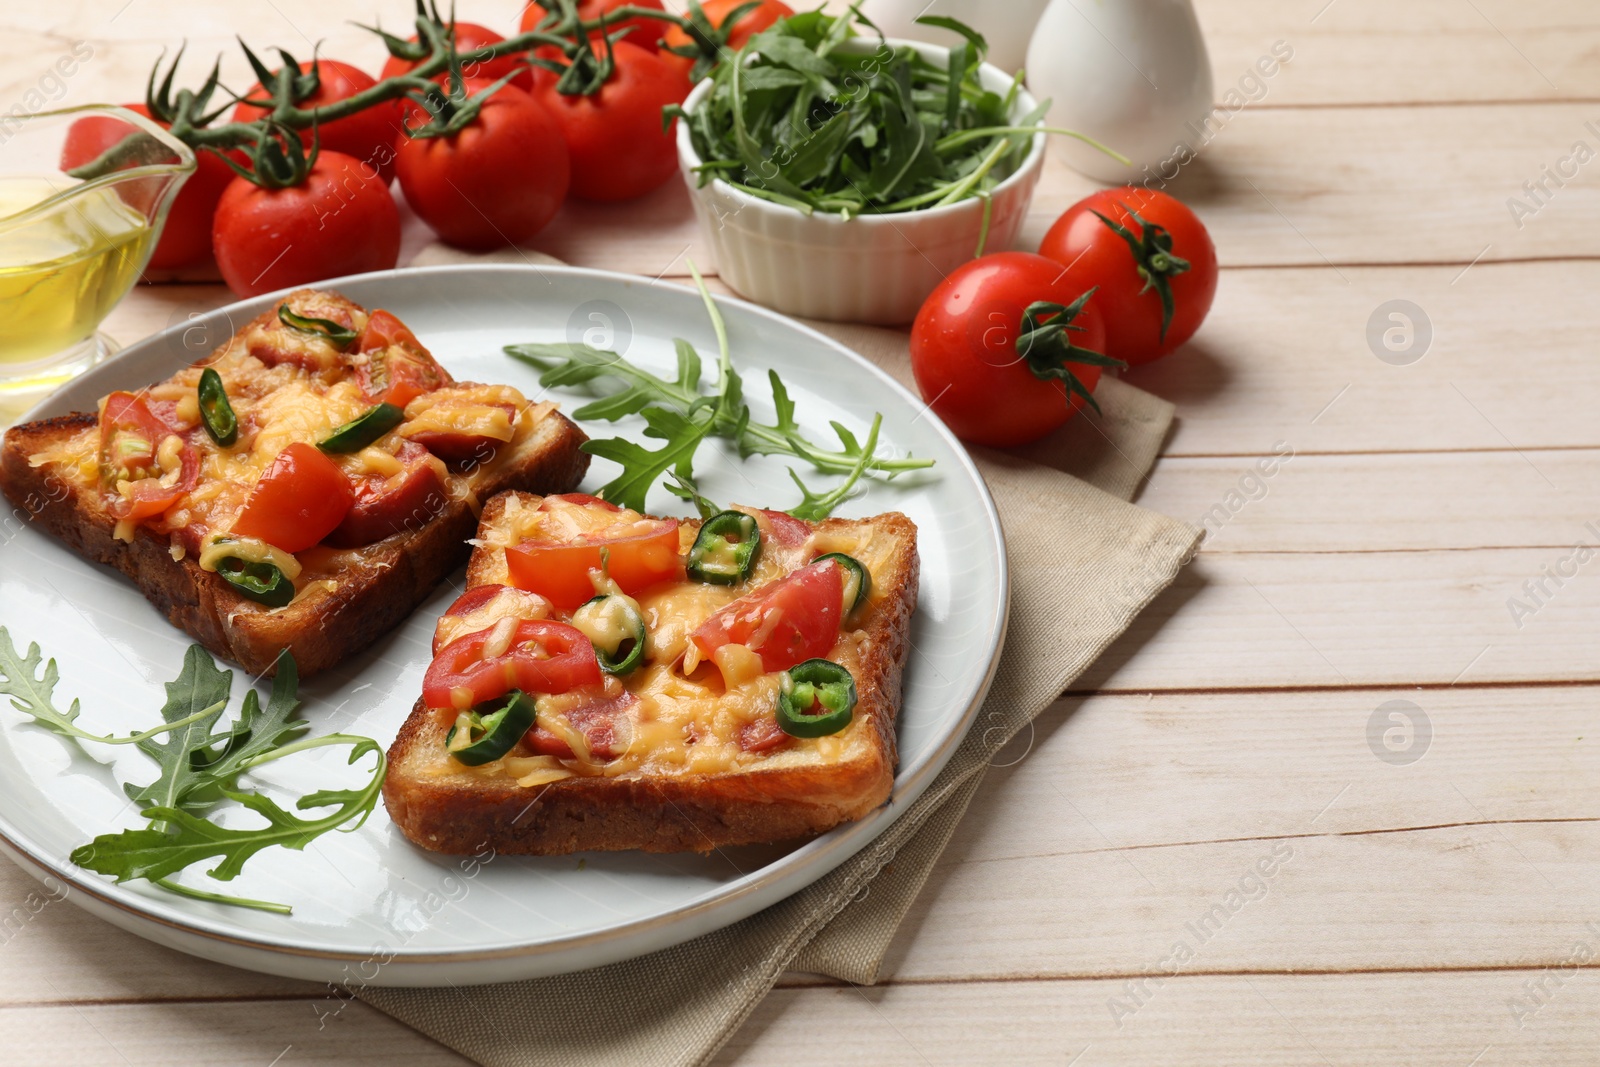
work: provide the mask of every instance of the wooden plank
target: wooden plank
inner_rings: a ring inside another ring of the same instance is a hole
[[[1600,487],[1600,464],[1593,450],[1569,451],[1327,455],[1294,455],[1285,441],[1261,458],[1164,458],[1154,470],[1139,501],[1143,506],[1205,526],[1208,552],[1306,552],[1453,549],[1512,546],[1571,546],[1580,539],[1600,547],[1600,509],[1592,503]]]
[[[1141,994],[1144,1004],[1118,1021],[1107,1004],[1135,1002],[1124,981],[1011,982],[785,990],[771,994],[715,1061],[721,1067],[876,1065],[886,1063],[960,1067],[975,1063],[1049,1067],[1224,1065],[1231,1067],[1308,1067],[1402,1062],[1423,1067],[1514,1064],[1578,1067],[1592,1063],[1593,1017],[1600,1004],[1600,982],[1590,970],[1543,979],[1553,993],[1520,1030],[1505,1002],[1543,975],[1494,971],[1331,976],[1210,976],[1172,979]]]
[[[893,981],[1138,976],[1175,954],[1183,972],[1327,972],[1470,967],[1540,968],[1564,960],[1574,937],[1587,937],[1600,961],[1600,917],[1592,909],[1600,826],[1600,738],[1594,730],[1594,688],[1414,691],[1400,688],[1336,692],[1096,698],[1062,701],[1000,755],[896,942],[886,969]],[[1378,710],[1397,698],[1414,702],[1406,721]]]
[[[1566,299],[1569,284],[1585,290],[1600,286],[1600,262],[1479,264],[1463,274],[1460,266],[1241,271],[1224,271],[1212,312],[1195,340],[1174,356],[1125,373],[1126,380],[1178,404],[1180,418],[1165,455],[1262,454],[1283,440],[1302,452],[1392,451],[1568,447],[1600,445],[1600,428],[1586,401],[1600,389],[1600,367],[1579,339],[1600,334],[1600,310],[1593,301]],[[1425,349],[1414,331],[1416,362],[1401,366],[1380,361],[1384,331],[1396,325],[1382,306],[1400,298],[1420,307],[1432,336]],[[1505,295],[1513,292],[1520,310],[1509,314]]]
[[[339,1015],[323,1018],[332,1009],[322,1001],[299,1000],[282,1002],[227,1002],[175,1004],[90,1004],[16,1007],[0,1010],[0,1041],[8,1067],[56,1067],[61,1064],[118,1064],[134,1067],[212,1067],[219,1064],[295,1067],[362,1065],[413,1065],[417,1067],[461,1067],[471,1062],[360,1002],[347,1004]]]
[[[1535,605],[1522,586],[1566,554],[1553,549],[1500,549],[1476,551],[1351,553],[1328,555],[1202,553],[1075,684],[1078,690],[1148,691],[1168,689],[1385,686],[1593,680],[1592,651],[1600,637],[1600,606],[1586,583],[1546,584],[1543,603]],[[1515,620],[1507,603],[1514,596],[1536,610]]]
[[[1409,0],[1401,5],[1382,0],[1207,0],[1194,4],[1212,57],[1218,99],[1231,87],[1259,107],[1298,107],[1333,104],[1456,103],[1469,101],[1577,99],[1600,98],[1600,72],[1589,59],[1600,40],[1600,22],[1593,7],[1556,0],[1475,0],[1471,5],[1449,0]],[[1261,88],[1245,76],[1278,39],[1295,49],[1290,64]]]

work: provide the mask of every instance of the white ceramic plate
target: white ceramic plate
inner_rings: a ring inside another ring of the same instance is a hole
[[[127,748],[78,750],[0,702],[0,846],[41,879],[52,876],[69,887],[69,899],[124,929],[186,952],[260,971],[321,981],[402,985],[498,982],[590,967],[664,948],[741,919],[820,878],[872,840],[928,785],[967,729],[992,676],[1006,622],[1008,583],[1001,529],[982,480],[955,439],[903,388],[841,345],[768,310],[722,299],[734,354],[756,417],[771,420],[766,368],[780,372],[814,441],[831,441],[830,418],[864,436],[874,411],[883,412],[886,447],[936,459],[932,473],[876,483],[837,511],[844,517],[903,510],[919,525],[922,577],[899,725],[900,765],[892,801],[868,817],[796,847],[730,850],[706,856],[599,853],[557,858],[494,857],[484,864],[422,852],[403,840],[380,807],[358,832],[326,834],[301,853],[275,847],[257,855],[232,883],[212,882],[198,865],[181,876],[191,886],[293,904],[289,917],[181,898],[136,881],[120,885],[71,865],[68,854],[94,836],[142,824],[120,784],[153,778],[152,761]],[[390,308],[461,379],[514,384],[531,397],[543,394],[534,370],[501,354],[505,344],[582,338],[660,371],[671,371],[675,336],[697,345],[714,379],[716,340],[696,292],[639,278],[571,268],[466,266],[379,273],[328,283],[364,306]],[[168,624],[118,573],[89,563],[26,524],[8,520],[0,533],[0,620],[20,646],[35,641],[60,664],[59,704],[80,697],[83,724],[98,732],[126,733],[158,722],[164,682],[177,675],[189,638]],[[418,693],[434,621],[462,587],[459,573],[398,629],[346,664],[304,684],[302,713],[318,733],[339,730],[391,742]],[[48,399],[29,418],[93,409],[100,395],[160,379],[200,355],[273,302],[266,296],[233,305],[141,341]],[[799,500],[782,462],[764,456],[741,461],[716,441],[703,447],[696,467],[713,499],[785,508]],[[356,776],[333,749],[264,767],[259,779],[293,797]],[[657,489],[651,510],[685,515],[684,503]],[[596,459],[585,488],[600,486],[610,465]],[[251,680],[235,675],[236,699]]]

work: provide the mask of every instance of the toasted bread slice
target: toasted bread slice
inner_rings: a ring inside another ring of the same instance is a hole
[[[473,768],[454,761],[445,740],[457,713],[419,701],[390,749],[384,798],[392,820],[411,841],[428,850],[465,855],[486,847],[513,854],[564,854],[583,850],[707,851],[723,846],[775,842],[812,835],[864,816],[889,798],[896,766],[895,724],[919,578],[915,524],[899,513],[810,524],[752,509],[764,532],[760,564],[748,581],[732,588],[670,582],[635,594],[650,628],[648,663],[620,681],[639,701],[628,714],[626,751],[608,760],[566,759],[536,754],[527,737],[505,758]],[[832,550],[851,554],[866,566],[873,582],[869,599],[846,617],[830,659],[849,667],[859,698],[850,724],[832,736],[801,739],[777,732],[774,717],[777,675],[767,673],[733,685],[706,659],[685,676],[682,654],[692,632],[719,608]],[[519,541],[518,521],[541,505],[536,495],[508,493],[487,504],[468,574],[468,589],[508,582],[505,547]],[[679,527],[682,551],[691,546],[701,523],[689,520]],[[746,751],[751,730],[760,740]]]
[[[360,360],[282,326],[275,308],[250,323],[210,357],[141,393],[183,429],[186,402],[192,424],[180,434],[190,440],[206,464],[194,492],[163,514],[135,524],[118,520],[117,495],[103,475],[98,414],[80,413],[12,427],[0,447],[0,488],[32,521],[88,559],[125,573],[160,612],[208,649],[258,675],[272,673],[281,650],[292,651],[302,677],[333,667],[399,623],[468,557],[479,502],[507,489],[564,490],[579,483],[587,467],[583,432],[548,405],[522,404],[510,417],[512,439],[485,452],[486,462],[448,465],[429,455],[443,491],[380,539],[357,547],[334,549],[322,544],[294,555],[296,594],[287,606],[270,607],[242,596],[206,562],[204,546],[228,529],[254,484],[231,484],[230,456],[252,457],[248,435],[277,434],[276,449],[292,438],[313,441],[344,420],[337,405],[322,413],[315,402],[331,395],[345,397],[344,411],[359,410],[371,401],[350,383]],[[217,449],[192,420],[194,388],[203,366],[215,367],[223,375],[244,427],[236,450]],[[361,328],[369,313],[337,294],[302,291],[285,298],[307,314]],[[292,432],[280,429],[269,406],[287,390],[296,390]],[[451,382],[444,376],[453,397],[488,389],[502,399],[515,391]],[[374,445],[394,447],[414,418]],[[256,456],[253,468],[240,458],[238,470],[257,471],[270,456]],[[337,457],[350,475],[359,457]],[[209,492],[210,512],[198,499]]]

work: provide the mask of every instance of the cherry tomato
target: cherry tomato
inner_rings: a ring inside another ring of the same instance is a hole
[[[351,485],[336,463],[312,445],[296,442],[285,447],[261,474],[231,532],[240,536],[258,539],[289,553],[298,553],[319,543],[339,526],[356,500]]]
[[[471,588],[452,603],[436,624],[432,652],[435,656],[443,646],[467,634],[488,629],[501,619],[508,617],[524,619],[542,618],[549,614],[550,605],[544,598],[536,594],[504,585],[490,584]]]
[[[235,294],[244,297],[346,275],[393,268],[398,261],[401,217],[387,186],[356,160],[332,150],[321,152],[304,184],[276,190],[265,189],[242,178],[234,178],[219,202],[212,233],[213,247],[222,276]]]
[[[480,78],[490,83],[515,71],[519,71],[509,84],[525,91],[532,90],[532,74],[525,61],[525,56],[510,54],[486,61],[463,63],[463,75],[467,78]],[[465,54],[505,40],[502,36],[481,25],[458,21],[454,24],[456,52]],[[411,72],[420,63],[391,55],[382,69],[380,80]],[[448,73],[442,73],[435,78],[443,85],[448,79]],[[408,41],[417,43],[419,38],[414,34]]]
[[[653,51],[657,49],[657,44],[669,22],[645,17],[632,17],[606,26],[607,35],[615,33],[626,27],[633,30],[625,39],[627,43]],[[661,0],[581,0],[577,6],[580,19],[586,21],[597,19],[611,10],[624,6],[630,6],[664,10]],[[532,31],[547,14],[545,7],[535,2],[527,5],[521,17],[520,32]]]
[[[778,21],[794,14],[794,10],[780,0],[764,0],[760,5],[743,15],[735,24],[728,36],[726,47],[732,51],[738,51],[750,37],[768,28]],[[696,60],[667,51],[668,48],[696,44],[688,33],[677,25],[665,24],[666,28],[661,37],[662,59],[681,70],[687,78]],[[720,29],[731,11],[749,0],[704,0],[700,6],[713,26]]]
[[[218,201],[236,175],[221,157],[210,150],[195,150],[196,170],[187,179],[172,202],[158,242],[147,264],[146,271],[163,271],[204,264],[210,260],[212,223]],[[74,122],[64,138],[61,159],[62,169],[79,166],[92,161],[132,131],[131,125],[109,115],[91,115]],[[143,104],[132,103],[121,106],[149,118],[149,109]],[[233,152],[232,157],[243,163],[243,153]]]
[[[530,693],[555,694],[602,681],[602,674],[592,644],[582,632],[567,624],[544,620],[525,620],[514,623],[506,650],[499,655],[485,657],[485,646],[497,636],[497,628],[471,633],[446,645],[430,664],[423,681],[423,698],[428,707],[462,710],[503,695],[514,688]]]
[[[690,637],[707,660],[724,644],[745,644],[761,657],[765,671],[783,671],[805,660],[827,656],[837,641],[843,601],[843,576],[840,566],[834,560],[819,560],[752,592],[714,613]]]
[[[571,164],[571,196],[585,200],[614,201],[633,199],[662,185],[677,172],[678,160],[673,127],[662,129],[662,107],[685,100],[691,87],[686,76],[654,52],[622,41],[614,46],[615,71],[595,95],[567,95],[557,92],[555,79],[536,79],[535,97],[557,122],[568,147]]]
[[[116,391],[108,396],[102,408],[99,421],[100,453],[103,466],[109,475],[126,478],[149,469],[155,464],[157,451],[165,436],[178,432],[154,413],[142,397],[125,391]]]
[[[508,568],[513,585],[543,595],[561,610],[571,611],[595,595],[589,572],[601,569],[604,550],[606,571],[623,591],[630,594],[654,584],[683,576],[678,521],[645,519],[635,513],[616,510],[614,520],[583,533],[561,538],[551,535],[529,539],[505,550]],[[552,496],[540,505],[546,511],[562,506],[565,499]]]
[[[451,377],[426,350],[408,328],[389,312],[380,309],[372,312],[356,344],[358,358],[356,370],[357,383],[366,398],[373,403],[386,402],[402,409],[415,398],[453,382]]]
[[[1025,308],[1039,300],[1070,307],[1083,293],[1082,284],[1068,281],[1059,263],[1031,253],[1006,252],[984,256],[956,268],[928,297],[913,323],[910,348],[913,372],[924,400],[955,434],[967,442],[994,447],[1009,447],[1037,440],[1067,421],[1086,404],[1081,396],[1069,395],[1062,379],[1038,376],[1017,347]],[[1072,321],[1078,329],[1065,332],[1072,345],[1096,354],[1104,350],[1105,332],[1095,293]],[[1066,367],[1091,394],[1100,380],[1101,366],[1069,361]],[[1034,356],[1047,366],[1061,366],[1061,349],[1050,346],[1037,349]]]
[[[485,250],[527,242],[550,222],[565,199],[570,181],[570,163],[561,128],[543,106],[522,90],[507,85],[483,102],[477,116],[460,131],[445,137],[404,137],[399,141],[396,171],[408,204],[447,243],[466,249]],[[467,82],[469,93],[488,88],[489,82]]]
[[[330,123],[317,125],[316,132],[322,150],[341,153],[361,162],[367,175],[375,173],[386,185],[393,177],[396,135],[400,132],[400,102],[396,100],[378,104]],[[360,69],[341,61],[323,58],[317,61],[319,82],[317,90],[297,103],[297,107],[308,110],[338,102],[376,85],[375,79]],[[268,109],[242,102],[234,109],[233,120],[237,122],[254,121],[270,113]],[[246,98],[265,98],[266,90],[257,82],[244,94]],[[312,142],[312,128],[300,130],[301,141],[309,147]],[[302,73],[311,71],[312,61],[304,61],[299,65]]]
[[[352,486],[353,504],[338,525],[325,539],[328,544],[337,547],[356,547],[371,544],[397,533],[417,529],[439,514],[450,500],[450,496],[427,449],[411,442],[403,442],[395,454],[404,469],[390,476],[370,475],[358,479]]]
[[[1206,228],[1189,208],[1166,193],[1133,186],[1101,190],[1069,208],[1051,227],[1040,246],[1040,254],[1067,266],[1067,279],[1079,292],[1098,286],[1094,301],[1106,325],[1106,354],[1135,366],[1165,356],[1186,342],[1204,321],[1215,296],[1218,268],[1215,248]],[[1170,287],[1173,309],[1163,334],[1162,284]],[[1137,257],[1127,239],[1106,223],[1105,218],[1123,228],[1142,249]]]

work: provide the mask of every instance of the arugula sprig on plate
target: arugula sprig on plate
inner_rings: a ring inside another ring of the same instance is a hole
[[[0,692],[35,723],[75,743],[134,744],[157,763],[158,775],[146,784],[125,783],[124,788],[149,825],[101,836],[71,852],[73,863],[121,881],[144,879],[177,894],[213,902],[289,914],[288,905],[199,890],[172,880],[173,875],[199,862],[217,860],[207,875],[219,881],[233,880],[256,853],[273,846],[301,849],[328,830],[356,830],[376,806],[386,769],[385,752],[373,738],[337,733],[307,738],[308,723],[293,716],[299,706],[296,662],[287,651],[280,655],[271,694],[264,708],[255,690],[247,691],[236,720],[225,720],[233,673],[219,669],[201,645],[189,647],[179,677],[166,684],[167,700],[161,711],[164,725],[123,737],[88,733],[75,723],[82,709],[76,698],[64,712],[55,705],[54,690],[60,675],[54,658],[46,662],[37,643],[19,655],[6,628],[0,626]],[[370,781],[358,789],[316,791],[298,799],[296,810],[333,809],[329,813],[304,819],[283,808],[264,793],[241,786],[240,779],[247,771],[293,754],[327,746],[349,746],[351,765],[370,752],[377,757]],[[207,817],[229,801],[263,816],[267,826],[228,828]]]
[[[933,459],[876,455],[882,416],[876,415],[865,444],[838,421],[829,422],[840,442],[837,450],[821,447],[804,436],[795,417],[795,405],[776,370],[768,372],[776,418],[771,425],[755,421],[744,398],[743,380],[732,364],[725,323],[697,268],[688,264],[718,340],[718,375],[715,393],[702,392],[702,359],[689,341],[676,339],[677,375],[669,380],[630,363],[618,353],[578,343],[534,343],[506,346],[506,354],[540,369],[540,384],[547,387],[584,387],[601,396],[571,412],[575,419],[611,422],[636,414],[645,420],[644,436],[664,443],[654,450],[624,438],[592,440],[582,446],[585,451],[620,464],[622,471],[597,491],[604,500],[635,510],[644,511],[646,493],[662,476],[669,476],[667,489],[703,510],[710,505],[694,486],[693,458],[700,444],[711,436],[734,442],[742,459],[754,454],[793,456],[823,473],[847,475],[847,481],[830,493],[812,493],[791,468],[791,476],[800,485],[804,500],[790,513],[813,522],[824,518],[847,497],[862,475],[870,472],[889,476],[933,466]]]

